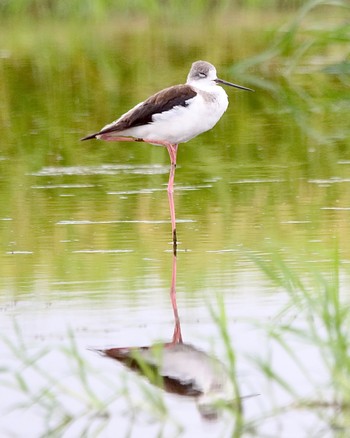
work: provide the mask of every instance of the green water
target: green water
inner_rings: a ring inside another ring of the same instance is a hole
[[[135,35],[126,31],[89,40],[75,31],[61,42],[50,33],[47,41],[38,39],[36,49],[26,47],[23,41],[3,49],[1,81],[3,132],[1,143],[1,229],[3,294],[7,292],[7,282],[28,285],[38,277],[50,280],[94,280],[111,276],[117,257],[121,265],[117,275],[127,278],[142,270],[142,258],[153,257],[169,248],[169,225],[142,221],[169,221],[166,191],[168,156],[162,148],[136,144],[79,143],[80,137],[101,127],[158,89],[185,80],[189,66],[194,59],[204,58],[217,63],[220,76],[255,87],[243,77],[232,77],[227,66],[235,57],[222,57],[205,45],[199,49],[193,41],[180,40],[176,51],[170,41],[159,42],[153,32],[142,30]],[[193,266],[206,271],[212,264],[210,251],[249,249],[265,253],[270,246],[285,252],[293,259],[321,263],[338,247],[342,258],[349,258],[348,233],[349,183],[348,96],[343,82],[332,75],[312,73],[311,69],[287,82],[281,77],[256,73],[257,78],[270,81],[280,91],[273,93],[257,87],[254,94],[229,90],[230,107],[215,129],[180,147],[175,197],[180,244],[179,249],[192,251]],[[116,257],[108,254],[82,255],[75,251],[90,250],[127,250],[133,252]],[[106,225],[79,225],[79,221],[122,221]],[[166,276],[167,264],[165,260],[156,268]],[[15,296],[24,288],[15,286],[12,290]],[[220,45],[233,42],[229,38]],[[64,223],[76,220],[76,225]]]
[[[270,43],[268,30],[260,39],[254,38],[254,27],[209,26],[214,38],[201,38],[200,30],[178,31],[160,26],[156,29],[143,23],[131,28],[124,24],[117,29],[111,22],[102,30],[95,25],[79,26],[48,23],[35,28],[23,23],[19,32],[8,24],[1,47],[0,72],[1,122],[0,159],[0,303],[6,317],[2,325],[10,334],[13,317],[22,325],[32,346],[39,335],[54,342],[63,337],[67,327],[73,327],[82,345],[114,343],[125,345],[151,342],[162,336],[171,336],[173,322],[168,294],[171,275],[171,227],[166,188],[169,168],[167,152],[163,148],[137,143],[78,142],[81,137],[97,130],[155,91],[184,81],[193,60],[204,59],[216,64],[220,77],[256,89],[255,94],[227,89],[231,106],[214,129],[179,147],[175,184],[175,205],[178,224],[178,260],[177,289],[179,310],[188,340],[203,342],[214,337],[206,307],[212,297],[224,294],[231,322],[240,317],[260,320],[272,315],[283,300],[279,292],[266,278],[254,261],[256,256],[267,262],[277,253],[303,278],[315,270],[326,274],[332,269],[336,253],[341,267],[341,290],[349,288],[350,232],[350,116],[348,78],[304,63],[291,77],[279,73],[279,68],[253,68],[233,74],[232,64],[257,53]],[[318,61],[329,65],[332,56]]]

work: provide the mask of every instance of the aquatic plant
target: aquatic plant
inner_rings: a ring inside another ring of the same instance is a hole
[[[350,70],[349,53],[350,34],[348,23],[343,20],[342,12],[349,13],[350,9],[349,3],[345,0],[307,0],[287,22],[274,32],[267,48],[257,54],[241,60],[231,67],[232,74],[245,77],[258,88],[264,89],[273,96],[280,106],[282,112],[291,114],[300,130],[319,143],[326,144],[330,142],[335,142],[344,136],[342,132],[335,130],[329,130],[327,122],[330,112],[329,103],[323,103],[319,96],[328,94],[326,85],[327,81],[332,81],[335,92],[334,96],[337,102],[336,106],[340,108],[344,105],[344,86],[349,87],[349,74]],[[321,115],[323,122],[321,127],[319,121]],[[339,111],[334,106],[332,111]]]
[[[257,264],[278,289],[286,291],[289,299],[284,307],[265,328],[268,339],[268,343],[277,345],[282,349],[311,385],[312,393],[307,397],[301,395],[298,389],[283,371],[275,368],[268,359],[261,360],[253,355],[252,359],[257,367],[273,382],[284,389],[292,395],[294,403],[284,409],[298,408],[318,411],[321,417],[325,409],[329,409],[327,416],[330,428],[336,427],[339,431],[344,430],[348,427],[348,413],[350,406],[350,340],[349,336],[350,324],[350,305],[347,293],[341,290],[341,279],[343,267],[336,251],[333,257],[332,270],[324,272],[311,268],[309,277],[302,278],[279,256],[275,254],[270,261],[265,261],[258,257],[252,256]],[[298,352],[297,346],[306,346],[314,352],[310,357],[318,358],[315,363],[307,362],[305,357]],[[319,380],[319,370],[323,370],[323,379]]]

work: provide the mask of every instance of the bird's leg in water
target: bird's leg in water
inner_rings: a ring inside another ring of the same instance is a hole
[[[183,343],[182,338],[180,320],[178,312],[177,304],[176,299],[176,263],[177,259],[176,254],[173,254],[172,274],[172,278],[170,292],[170,296],[174,315],[175,323],[175,325],[173,335],[172,344],[174,344]]]
[[[171,164],[169,177],[168,188],[167,187],[169,202],[171,219],[172,229],[173,252],[176,257],[177,242],[176,229],[176,221],[174,201],[173,197],[174,187],[174,182],[176,165],[176,161],[177,151],[178,145],[169,145],[167,148],[170,156]]]

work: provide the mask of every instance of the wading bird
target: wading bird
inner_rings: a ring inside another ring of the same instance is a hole
[[[248,88],[228,82],[218,78],[215,67],[210,63],[203,61],[196,61],[192,65],[185,84],[175,85],[158,92],[137,105],[113,122],[103,127],[100,131],[82,138],[81,140],[98,139],[109,141],[130,141],[143,142],[166,147],[170,157],[171,165],[168,186],[168,192],[172,230],[172,237],[174,250],[176,254],[176,223],[173,190],[178,145],[191,139],[202,133],[212,129],[222,116],[228,106],[228,96],[220,84],[226,85],[245,90],[254,91]]]

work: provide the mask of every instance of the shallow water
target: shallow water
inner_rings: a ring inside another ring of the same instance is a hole
[[[16,423],[17,409],[2,416],[3,430],[20,437],[29,422],[35,437],[54,427],[55,418],[33,388],[53,386],[60,412],[71,413],[63,436],[81,436],[85,426],[91,432],[101,424],[105,425],[101,436],[112,436],[116,426],[122,436],[153,436],[161,430],[165,436],[231,436],[235,417],[227,414],[211,424],[202,419],[193,401],[164,394],[165,410],[147,407],[148,391],[153,391],[138,377],[129,373],[120,365],[95,355],[88,347],[152,345],[156,341],[170,342],[174,324],[170,297],[172,266],[171,229],[166,188],[169,169],[167,152],[160,147],[141,144],[78,143],[80,137],[99,128],[160,87],[184,80],[192,59],[184,59],[177,77],[170,62],[152,73],[146,62],[127,81],[119,64],[99,67],[97,78],[88,57],[73,75],[74,63],[67,57],[64,75],[26,57],[15,53],[8,58],[2,88],[14,97],[8,108],[8,119],[18,124],[18,135],[4,134],[0,165],[0,233],[1,239],[0,270],[1,330],[10,344],[31,357],[30,366],[5,343],[4,369],[13,370],[10,382],[22,375],[30,391],[7,388],[9,405],[31,401],[23,416],[23,428]],[[209,310],[224,300],[229,332],[235,350],[242,395],[260,395],[244,400],[246,420],[253,422],[249,433],[259,436],[309,436],[310,431],[326,430],[328,424],[314,410],[306,412],[290,407],[294,399],[260,372],[249,357],[273,357],[273,364],[301,395],[315,397],[314,387],[328,378],[316,348],[300,343],[294,347],[312,365],[315,381],[310,383],[280,347],[271,345],[264,324],[269,324],[288,303],[288,295],[267,278],[256,260],[267,263],[280,256],[301,280],[313,272],[331,275],[336,254],[339,259],[341,291],[348,295],[350,249],[346,236],[350,235],[350,153],[347,128],[339,117],[344,85],[325,80],[324,102],[318,94],[317,108],[323,115],[323,121],[311,116],[309,121],[322,138],[317,140],[300,126],[293,110],[258,88],[255,94],[228,90],[231,106],[215,129],[180,147],[175,180],[175,203],[179,244],[177,258],[177,301],[184,340],[227,362],[224,344]],[[87,370],[88,391],[71,351],[70,332]],[[104,86],[98,91],[96,79],[111,72],[116,83],[125,82],[125,89]],[[99,400],[110,400],[100,414],[90,417],[96,406],[90,392]],[[109,59],[111,48],[101,45],[100,59]],[[127,90],[141,72],[143,77],[131,94]],[[40,65],[43,76],[38,78],[29,66]],[[306,74],[305,89],[312,95],[314,88]],[[285,95],[295,96],[292,88],[284,88]],[[293,101],[299,111],[306,101]],[[227,70],[219,75],[233,81]],[[20,100],[24,90],[27,104]],[[15,87],[22,77],[22,88]],[[42,368],[52,377],[43,376]],[[127,72],[132,65],[124,63]]]

